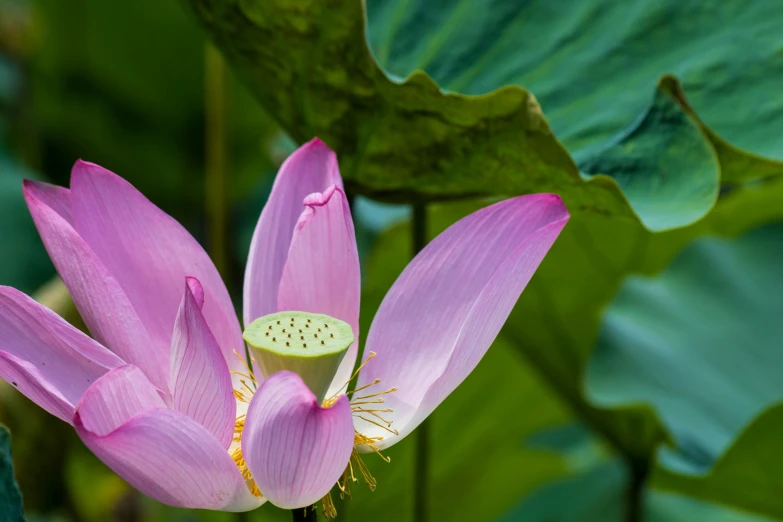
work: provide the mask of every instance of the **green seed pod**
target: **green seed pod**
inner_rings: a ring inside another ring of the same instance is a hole
[[[294,311],[287,311],[264,316],[252,322],[245,330],[243,337],[251,348],[264,378],[278,371],[285,370],[297,373],[322,403],[325,395],[346,352],[355,339],[352,329],[347,323],[326,315]]]

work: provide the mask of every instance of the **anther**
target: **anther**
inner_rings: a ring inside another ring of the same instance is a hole
[[[273,337],[272,341],[273,339],[273,342],[276,342],[276,337]]]
[[[280,321],[279,320],[275,322],[277,323],[275,324],[280,325]]]
[[[269,333],[267,332],[266,331],[265,336],[269,336]]]
[[[301,335],[302,331],[300,328],[298,331]]]
[[[322,339],[321,341],[321,345],[324,345],[325,343]]]
[[[327,328],[328,328],[328,324],[324,324],[324,327]]]
[[[293,335],[289,333],[288,335],[287,333],[288,338],[291,338],[292,336]]]
[[[318,338],[318,335],[316,334],[314,334],[314,338]]]
[[[306,343],[303,343],[303,348],[307,348],[307,347]]]
[[[309,324],[305,324],[305,327],[309,328]]]
[[[290,342],[286,342],[286,346],[290,346]]]
[[[307,323],[310,323],[311,321],[312,320],[308,318],[307,321]]]
[[[304,336],[300,336],[300,340],[304,340]]]
[[[334,335],[330,333],[330,337],[333,338],[334,336]]]

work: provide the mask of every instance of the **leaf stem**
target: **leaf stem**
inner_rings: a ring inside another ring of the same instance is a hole
[[[630,463],[630,474],[626,492],[624,522],[643,522],[644,514],[644,488],[648,474],[649,468],[648,463]]]
[[[317,516],[316,512],[314,508],[310,507],[311,508],[305,508],[295,509],[291,510],[293,519],[293,522],[317,522]]]
[[[425,420],[417,428],[415,434],[415,455],[413,483],[414,487],[413,496],[413,522],[426,522],[428,518],[428,490],[430,469],[429,456],[429,421]],[[427,244],[427,209],[425,203],[414,203],[412,209],[413,213],[412,224],[412,253],[414,258]]]
[[[216,267],[225,280],[227,279],[227,241],[226,237],[227,223],[226,180],[226,159],[227,137],[226,110],[226,67],[222,56],[212,44],[207,43],[205,50],[205,203],[208,251]]]

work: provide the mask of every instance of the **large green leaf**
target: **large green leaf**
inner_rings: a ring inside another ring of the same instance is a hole
[[[663,450],[660,463],[674,473],[696,476],[707,473],[716,460],[727,451],[741,430],[766,407],[783,399],[783,383],[779,378],[783,362],[783,323],[779,320],[783,297],[783,281],[780,277],[780,260],[783,255],[783,224],[765,226],[734,240],[703,239],[688,247],[663,273],[654,278],[628,280],[607,311],[587,378],[588,393],[595,403],[608,408],[640,403],[652,405],[674,440],[678,452]],[[731,497],[715,491],[712,498],[783,517],[783,507],[778,490],[779,480],[771,474],[769,464],[758,466],[759,446],[782,420],[779,411],[771,410],[759,423],[768,427],[765,433],[759,425],[746,431],[740,444],[716,471],[717,480],[734,491]]]
[[[549,1],[469,0],[434,2],[423,0],[368,0],[369,40],[380,65],[393,76],[402,78],[419,69],[427,71],[444,89],[469,94],[484,94],[505,85],[523,85],[536,95],[557,137],[578,157],[593,146],[601,146],[645,112],[652,87],[661,76],[672,73],[681,78],[693,108],[717,133],[751,152],[737,154],[760,154],[778,160],[783,159],[783,106],[774,101],[783,70],[783,36],[778,29],[783,13],[770,4],[733,1],[709,4],[694,0],[639,0],[619,3],[606,0]],[[740,171],[724,164],[724,179],[738,180],[756,176],[754,172]],[[783,163],[769,160],[780,174]]]
[[[736,240],[703,239],[690,246],[661,274],[653,278],[634,278],[627,281],[606,312],[600,336],[589,367],[586,384],[591,398],[598,404],[608,407],[631,403],[651,403],[683,451],[709,463],[725,451],[738,432],[770,403],[783,399],[783,383],[778,372],[783,366],[783,322],[779,321],[783,298],[783,280],[780,276],[780,260],[783,256],[783,225],[768,225]]]
[[[729,7],[715,14],[680,1],[638,2],[632,7],[610,2],[557,6],[545,1],[527,2],[470,0],[443,2],[371,0],[368,4],[369,26],[360,0],[290,2],[286,0],[188,0],[262,104],[300,141],[317,134],[338,151],[346,180],[354,191],[375,197],[411,199],[548,191],[561,193],[570,209],[630,217],[636,214],[649,229],[662,230],[691,223],[709,211],[717,193],[719,178],[716,150],[727,181],[782,173],[783,167],[732,148],[703,126],[672,79],[666,77],[655,95],[655,82],[663,73],[676,72],[701,89],[691,89],[699,102],[706,96],[724,112],[710,111],[708,121],[733,136],[748,137],[741,129],[748,118],[737,111],[744,79],[760,79],[760,88],[774,92],[775,80],[748,68],[728,89],[723,78],[710,82],[709,67],[747,62],[735,45],[710,46],[723,17],[731,16]],[[783,43],[769,17],[756,10],[742,19],[735,32],[761,32],[773,50]],[[551,131],[536,99],[518,84],[531,87],[544,98],[557,133],[572,151],[584,174]],[[687,28],[654,23],[626,24],[628,16],[660,19],[665,15],[688,20]],[[769,118],[777,105],[740,105],[752,114]],[[778,144],[754,124],[755,136],[764,136],[763,154]],[[628,40],[634,43],[626,54],[613,51]],[[676,38],[688,29],[693,33],[690,39]],[[707,46],[715,47],[709,55],[699,52]],[[763,66],[764,55],[755,58]]]
[[[627,477],[623,467],[618,462],[609,462],[583,473],[562,479],[536,491],[501,520],[504,522],[621,522],[627,484]],[[643,517],[645,522],[689,522],[698,521],[721,522],[766,522],[770,519],[727,508],[711,503],[702,502],[678,495],[652,490],[645,493]]]
[[[783,431],[783,405],[778,404],[766,410],[745,429],[734,443],[715,463],[708,473],[699,475],[676,473],[663,468],[658,468],[653,478],[656,485],[662,488],[675,490],[699,498],[714,502],[736,505],[745,509],[774,516],[778,520],[783,520],[783,499],[780,494],[781,488],[780,470],[783,469],[783,455],[780,444],[780,435]]]
[[[22,499],[14,477],[13,464],[11,456],[11,437],[9,432],[4,426],[0,425],[0,520],[11,522],[24,522],[25,518],[23,512]]]

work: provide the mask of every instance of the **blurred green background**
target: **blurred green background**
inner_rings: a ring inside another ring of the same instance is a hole
[[[219,0],[107,2],[99,0],[0,0],[0,284],[20,288],[80,325],[36,232],[22,199],[21,179],[36,178],[67,186],[71,165],[79,158],[98,163],[124,177],[188,228],[211,253],[238,304],[249,240],[279,164],[297,144],[317,134],[338,151],[355,218],[363,272],[362,336],[389,286],[411,258],[411,202],[428,202],[428,237],[495,198],[537,191],[557,191],[567,202],[573,218],[523,295],[503,332],[476,370],[430,419],[429,520],[564,522],[757,522],[783,519],[779,472],[783,459],[783,379],[783,178],[783,93],[783,10],[771,1],[705,6],[697,2],[594,2],[367,1],[367,20],[360,1]],[[138,495],[86,450],[72,430],[0,382],[0,421],[12,431],[14,471],[29,521],[287,521],[291,514],[268,505],[244,516],[172,509]],[[354,499],[337,503],[339,520],[411,520],[416,468],[413,435],[390,450],[391,464],[369,460],[379,485],[375,492],[354,488]],[[9,461],[2,458],[0,480],[10,473]]]

